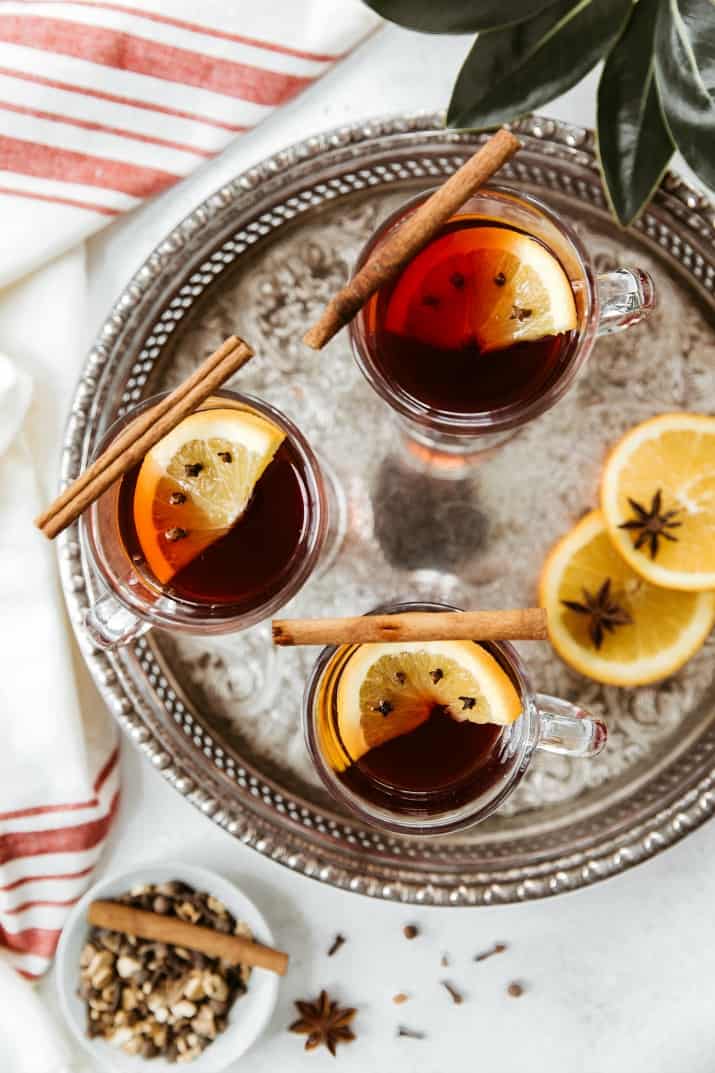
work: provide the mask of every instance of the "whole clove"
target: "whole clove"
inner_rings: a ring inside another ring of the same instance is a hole
[[[416,1030],[414,1030],[404,1026],[398,1026],[397,1036],[407,1038],[418,1040],[424,1040],[426,1037],[424,1032]]]
[[[345,937],[341,933],[337,933],[330,947],[327,952],[327,956],[331,957],[335,954],[346,941]]]
[[[490,948],[474,956],[474,960],[480,962],[507,950],[507,944],[501,942],[497,942]]]
[[[457,1005],[462,1004],[464,1000],[463,995],[451,984],[447,981],[441,981],[441,984],[450,996],[454,1004]]]

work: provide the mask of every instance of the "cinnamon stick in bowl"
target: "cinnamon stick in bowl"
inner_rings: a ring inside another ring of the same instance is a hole
[[[287,969],[289,957],[286,953],[265,946],[241,936],[222,933],[212,928],[192,924],[179,918],[143,910],[108,900],[98,900],[91,903],[88,910],[88,919],[91,925],[145,939],[152,940],[199,951],[211,957],[220,958],[230,963],[263,968],[284,976]]]
[[[346,618],[294,619],[274,620],[272,624],[273,643],[280,646],[358,644],[367,643],[454,640],[494,641],[505,640],[541,640],[547,637],[546,611],[541,608],[522,608],[513,610],[462,611],[450,612],[409,612],[390,614],[371,614]]]
[[[343,327],[347,324],[378,289],[395,278],[406,264],[428,243],[463,204],[505,163],[518,151],[522,143],[509,131],[502,127],[484,144],[424,202],[391,233],[353,277],[330,301],[318,321],[305,334],[302,341],[313,349],[321,349]]]

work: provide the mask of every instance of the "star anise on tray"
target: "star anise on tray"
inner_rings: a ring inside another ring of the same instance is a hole
[[[633,621],[630,613],[611,596],[611,579],[607,578],[595,594],[590,593],[586,588],[582,588],[583,602],[568,600],[561,600],[562,604],[572,611],[589,616],[589,636],[596,649],[600,649],[606,632],[614,632],[618,626],[629,624]]]
[[[653,496],[648,509],[629,496],[628,501],[635,517],[622,523],[619,528],[640,532],[634,543],[635,549],[639,549],[645,545],[649,545],[651,559],[655,559],[659,548],[659,541],[664,538],[674,543],[678,538],[668,531],[681,526],[683,522],[673,521],[682,510],[677,508],[662,512],[662,492],[659,488]]]
[[[312,1050],[321,1044],[325,1045],[331,1054],[335,1057],[337,1043],[350,1042],[356,1038],[349,1025],[357,1011],[353,1008],[343,1008],[329,998],[326,991],[322,990],[317,1000],[313,1003],[299,1000],[294,1003],[302,1016],[288,1027],[291,1032],[307,1035],[305,1050]]]

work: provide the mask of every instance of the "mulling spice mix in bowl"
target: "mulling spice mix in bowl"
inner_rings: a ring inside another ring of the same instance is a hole
[[[100,882],[80,900],[67,922],[58,950],[57,983],[62,1009],[77,1038],[103,1069],[124,1073],[140,1069],[167,1070],[183,1063],[200,1073],[217,1073],[237,1058],[252,1044],[269,1020],[277,997],[278,980],[275,973],[229,960],[218,953],[233,936],[272,945],[272,935],[257,908],[227,880],[203,869],[178,864],[143,869]],[[109,912],[108,924],[129,914],[159,927],[161,938],[145,938],[113,926],[88,925],[88,917],[98,906]],[[197,926],[218,948],[210,953],[165,940],[178,926]]]

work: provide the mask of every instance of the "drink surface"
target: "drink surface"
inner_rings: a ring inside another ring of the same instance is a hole
[[[541,396],[558,380],[575,353],[578,335],[572,319],[570,330],[548,332],[539,338],[504,340],[505,332],[512,326],[517,335],[528,327],[530,318],[539,316],[527,287],[539,284],[538,264],[527,283],[512,289],[512,278],[519,269],[520,251],[536,250],[551,263],[556,302],[563,307],[566,286],[573,311],[573,300],[566,276],[555,257],[538,240],[511,226],[467,215],[451,220],[390,286],[381,288],[371,299],[364,313],[369,353],[374,366],[390,385],[429,409],[464,416],[526,403]]]
[[[240,612],[260,605],[283,587],[296,565],[302,539],[309,522],[309,500],[298,456],[290,441],[286,438],[256,484],[245,511],[228,531],[179,570],[162,588],[172,596],[199,605],[232,604]],[[160,584],[147,567],[134,520],[134,493],[139,471],[138,466],[123,478],[119,494],[117,519],[120,537],[127,553],[152,587],[157,588]]]
[[[408,812],[435,811],[457,807],[480,796],[499,780],[504,766],[500,758],[498,745],[503,728],[488,724],[458,723],[444,712],[434,709],[427,720],[414,730],[372,749],[338,776],[342,782],[357,795],[375,803]],[[429,795],[430,801],[422,800],[410,795]]]

